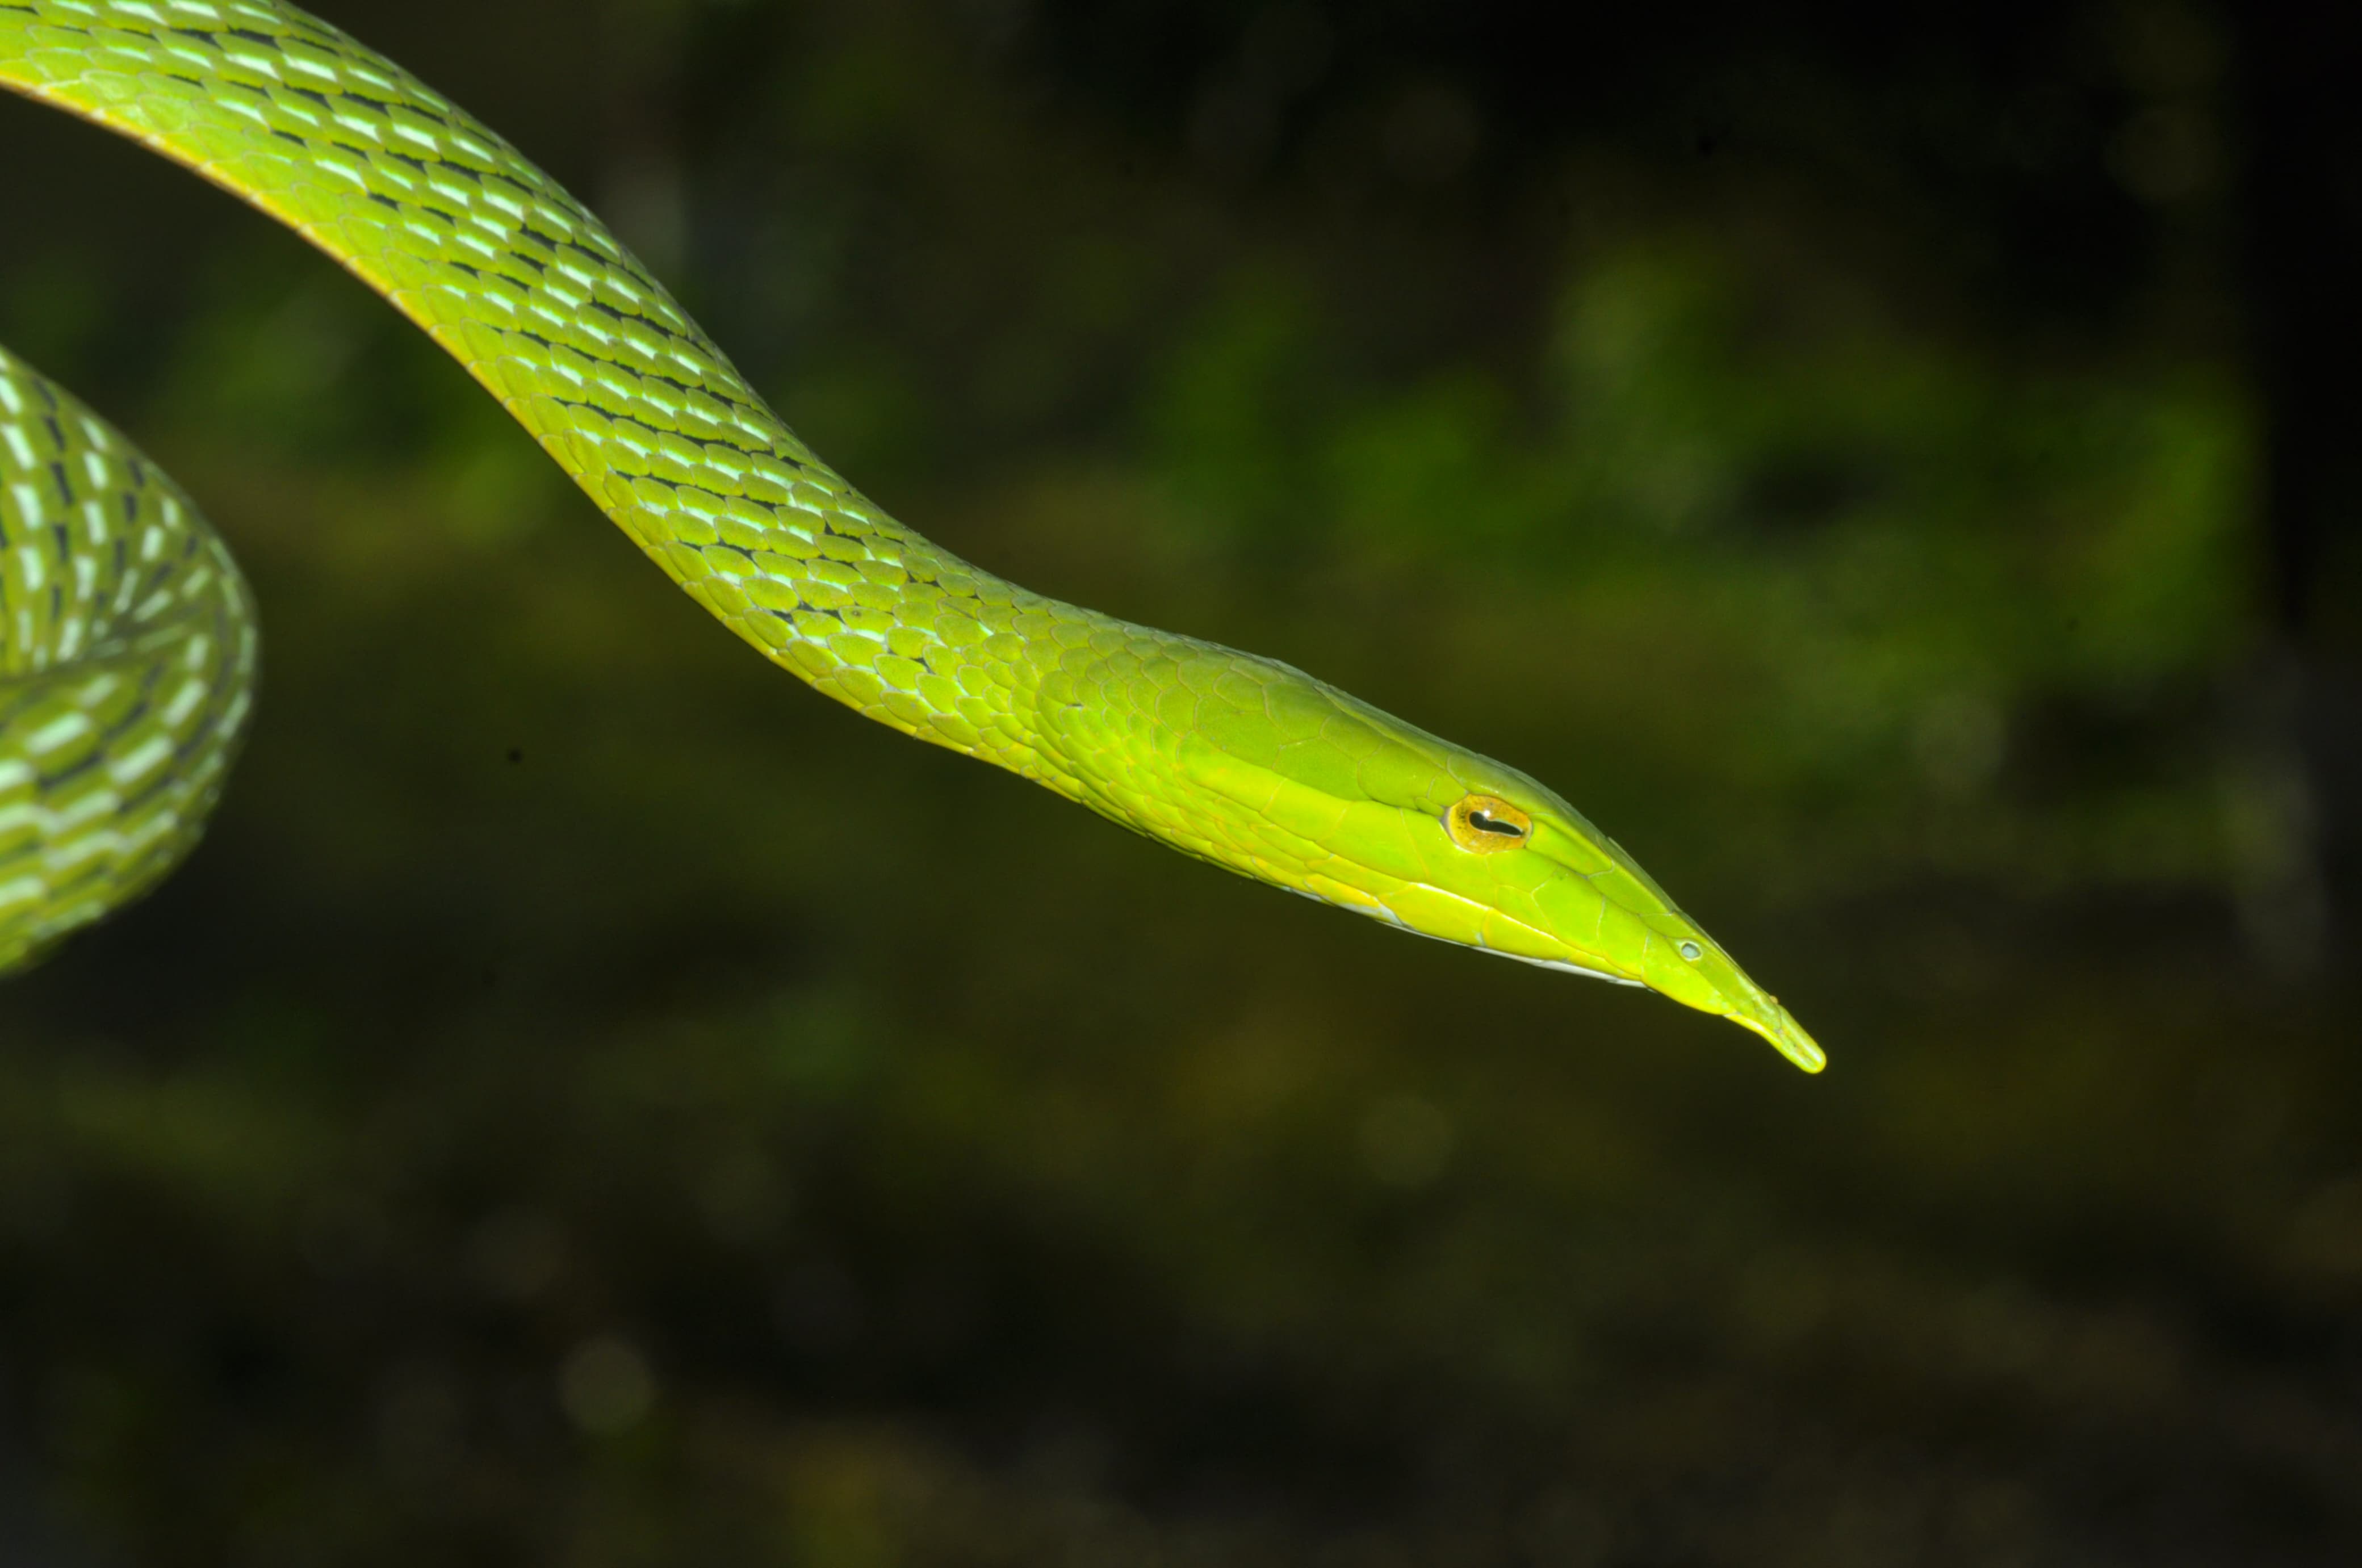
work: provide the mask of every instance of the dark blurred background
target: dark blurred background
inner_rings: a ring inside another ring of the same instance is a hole
[[[757,660],[646,566],[455,368],[333,266],[199,182],[56,114],[0,102],[0,337],[116,417],[201,497],[251,570],[268,634],[261,721],[210,840],[169,888],[0,992],[0,1560],[32,1564],[1586,1565],[2346,1563],[2362,1558],[2362,1065],[2356,1025],[2362,183],[2355,9],[2132,0],[1925,6],[1527,7],[1407,0],[322,0],[321,10],[478,112],[609,216],[822,454],[920,530],[1037,590],[1281,657],[1555,783],[1631,848],[1829,1047],[1816,1081],[1733,1028],[1662,1001],[1416,942],[1189,863],[1003,776],[863,723]]]

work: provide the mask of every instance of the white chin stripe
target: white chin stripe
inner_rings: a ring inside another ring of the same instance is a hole
[[[1504,952],[1480,943],[1473,944],[1474,951],[1550,969],[1602,980],[1620,986],[1645,989],[1643,982],[1610,972],[1586,967],[1566,961],[1537,958]],[[1407,924],[1383,905],[1373,907],[1345,904],[1337,906],[1380,920],[1392,929],[1460,946],[1473,945],[1418,930]],[[1304,889],[1291,889],[1320,902],[1331,902]]]
[[[1609,972],[1585,967],[1567,961],[1541,959],[1501,952],[1496,949],[1485,948],[1481,950],[1503,957],[1545,968],[1604,980],[1613,984],[1644,989],[1643,982]]]
[[[1646,989],[1646,985],[1621,976],[1613,976],[1603,968],[1586,968],[1562,959],[1530,959],[1520,952],[1507,952],[1475,942],[1473,948],[1501,959],[1516,959],[1520,964],[1532,964],[1537,968],[1553,968],[1565,976],[1586,976],[1594,980],[1606,980],[1610,985],[1628,985],[1634,989]],[[1386,928],[1418,937],[1428,937],[1433,943],[1450,943],[1454,947],[1469,947],[1469,943],[1452,943],[1452,937],[1440,937],[1433,933],[1403,923],[1403,917],[1380,903],[1374,909],[1366,904],[1333,904],[1338,909],[1350,909],[1355,914],[1365,914],[1386,923]],[[1304,888],[1289,888],[1289,892],[1301,892],[1319,905],[1333,901],[1313,892],[1304,892]]]

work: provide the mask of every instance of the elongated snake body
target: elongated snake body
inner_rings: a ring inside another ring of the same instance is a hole
[[[1414,728],[1287,666],[1035,595],[971,566],[889,518],[811,453],[602,225],[511,147],[381,56],[315,18],[270,0],[0,0],[0,84],[82,116],[193,169],[302,234],[379,292],[465,366],[618,525],[706,609],[776,663],[868,718],[1010,769],[1187,854],[1415,932],[1527,961],[1653,988],[1751,1029],[1810,1071],[1821,1051],[1613,842],[1531,778]],[[157,881],[197,839],[249,713],[255,644],[248,598],[233,563],[186,499],[117,434],[25,364],[0,351],[0,969],[16,965]]]

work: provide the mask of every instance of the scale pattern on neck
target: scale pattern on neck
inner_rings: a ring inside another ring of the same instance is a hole
[[[889,519],[805,447],[665,291],[590,214],[504,141],[390,62],[328,26],[281,6],[226,0],[0,0],[0,56],[14,60],[23,90],[101,122],[201,172],[296,229],[383,294],[464,365],[656,563],[741,637],[838,701],[911,735],[981,756],[1074,796],[1081,784],[1041,745],[1030,716],[1040,649],[1164,641],[1166,636],[1031,593],[970,566]]]

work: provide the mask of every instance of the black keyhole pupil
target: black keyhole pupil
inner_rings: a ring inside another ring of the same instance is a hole
[[[1468,813],[1468,820],[1472,826],[1484,833],[1512,838],[1522,837],[1524,830],[1517,825],[1494,817],[1488,811],[1478,809]]]

